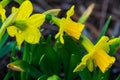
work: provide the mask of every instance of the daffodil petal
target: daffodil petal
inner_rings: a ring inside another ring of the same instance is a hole
[[[87,66],[87,62],[90,58],[90,54],[86,54],[88,55],[85,55],[82,59],[81,63],[75,68],[73,72],[81,71],[82,70]]]
[[[59,31],[55,36],[55,39],[57,39],[60,35]]]
[[[17,32],[17,28],[14,26],[9,26],[7,29],[8,34],[12,37],[14,37],[15,36]]]
[[[73,72],[82,71],[86,66],[86,64],[84,63],[80,63],[73,71]]]
[[[28,17],[27,24],[27,25],[32,27],[40,28],[40,26],[44,23],[45,19],[45,15],[43,14],[36,14],[32,15],[29,19]],[[31,25],[32,25],[33,26],[31,26]]]
[[[87,66],[90,72],[92,72],[94,69],[94,65],[93,61],[94,63],[93,59],[88,59],[87,64]]]
[[[95,46],[95,49],[99,48],[98,49],[102,48],[104,50],[108,53],[110,49],[109,46],[108,42],[109,38],[107,36],[103,36],[98,42]]]
[[[21,5],[19,9],[19,10],[16,20],[25,20],[29,17],[33,10],[32,3],[31,2],[27,0],[28,1],[24,1]]]
[[[25,41],[29,43],[34,44],[39,43],[39,42],[41,35],[39,29],[35,28],[27,28],[24,32]]]
[[[12,12],[15,12],[19,10],[19,8],[13,7],[12,8]]]
[[[114,38],[110,40],[109,41],[108,43],[110,44],[110,45],[118,41],[120,39],[118,38]]]
[[[92,56],[96,65],[98,66],[103,73],[105,73],[105,71],[107,71],[112,65],[115,61],[115,58],[110,56],[103,50],[99,49],[100,50],[96,50],[100,52],[94,52],[96,53]]]
[[[4,22],[6,18],[5,13],[6,12],[4,8],[3,9],[2,5],[0,5],[0,16],[2,20],[2,22]]]
[[[67,19],[69,19],[74,13],[74,4],[67,12]]]
[[[63,34],[61,34],[60,37],[60,41],[63,45],[64,43]]]
[[[16,39],[18,46],[19,51],[21,48],[21,44],[22,44],[24,40],[24,36],[22,32],[21,33],[17,33],[16,35]]]
[[[80,37],[82,30],[83,32],[84,26],[84,25],[80,23],[77,23],[69,19],[68,21],[66,18],[66,22],[64,21],[66,24],[65,31],[68,35],[73,37],[78,40]]]

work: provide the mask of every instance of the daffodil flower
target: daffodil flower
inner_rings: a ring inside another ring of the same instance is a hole
[[[9,26],[7,29],[8,34],[12,37],[16,37],[16,39],[18,46],[19,50],[21,47],[21,43],[22,45],[23,41],[25,41],[31,44],[35,44],[40,42],[39,41],[41,34],[39,30],[41,25],[42,25],[45,20],[45,15],[41,14],[35,14],[31,15],[32,11],[33,11],[33,7],[31,2],[28,0],[27,0],[23,2],[19,8],[14,8],[13,7],[12,12],[14,12],[18,11],[18,14],[14,23],[12,24],[14,25]]]
[[[77,23],[71,20],[70,18],[74,13],[74,6],[72,6],[70,10],[67,11],[67,17],[66,18],[62,18],[60,21],[59,25],[60,27],[59,31],[56,35],[55,38],[56,38],[60,37],[60,41],[63,45],[64,43],[63,35],[65,31],[69,36],[71,36],[76,39],[78,40],[80,37],[82,31],[84,27],[84,25],[80,23]]]
[[[6,11],[2,6],[1,4],[0,6],[0,17],[2,21],[2,23],[5,21],[6,17],[5,13]]]
[[[102,73],[106,73],[104,72],[107,71],[112,65],[115,61],[115,57],[112,57],[107,54],[108,52],[109,54],[109,49],[110,51],[109,46],[109,45],[117,40],[118,39],[108,40],[110,39],[106,36],[103,36],[95,46],[93,47],[92,48],[87,55],[85,55],[82,59],[81,63],[75,68],[73,72],[78,72],[76,71],[82,70],[87,66],[90,72],[91,70],[91,73],[94,69],[94,67],[98,66],[99,68],[102,72]]]

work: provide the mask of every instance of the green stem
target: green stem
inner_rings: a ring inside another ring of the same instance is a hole
[[[51,21],[55,23],[59,28],[60,25],[60,20],[62,20],[54,16],[52,16],[52,20]]]
[[[21,5],[25,0],[13,0],[15,1]]]
[[[12,0],[2,0],[0,3],[3,7],[7,6]]]
[[[13,46],[11,55],[10,62],[14,61],[13,60],[12,58],[13,58],[15,54],[15,50],[17,43],[16,41]]]
[[[0,41],[3,36],[8,26],[13,23],[17,14],[17,12],[15,12],[11,14],[2,25],[0,29]]]
[[[89,52],[93,49],[94,45],[86,36],[82,34],[80,40],[81,44],[85,47],[85,49]]]
[[[22,60],[28,63],[29,64],[31,64],[32,55],[31,51],[28,50],[32,48],[30,48],[31,44],[30,46],[29,44],[25,42],[24,45],[24,50]],[[28,79],[29,80],[29,78],[28,73],[22,72],[21,73],[21,80],[25,80]]]
[[[23,61],[27,61],[28,54],[27,53],[27,43],[25,41],[24,46],[24,50],[22,59]]]
[[[27,61],[28,54],[27,53],[27,43],[25,41],[24,46],[24,50],[22,59],[23,61]],[[21,80],[25,80],[25,75],[27,75],[23,72],[21,72]]]

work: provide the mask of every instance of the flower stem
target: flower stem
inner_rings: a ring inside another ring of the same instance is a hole
[[[2,0],[0,3],[3,7],[7,6],[12,0]]]
[[[17,12],[15,12],[11,14],[2,25],[0,29],[0,41],[5,32],[8,26],[13,23],[17,14]]]
[[[81,38],[80,39],[81,43],[85,48],[88,52],[90,52],[94,46],[94,45],[85,35],[81,34]]]
[[[27,61],[28,54],[27,53],[27,43],[25,41],[24,46],[24,50],[22,59],[23,61]],[[21,80],[25,80],[25,75],[27,75],[23,72],[21,72]]]
[[[54,16],[53,15],[51,21],[57,25],[59,28],[60,24],[60,20],[62,20]]]
[[[15,50],[17,43],[16,41],[13,46],[11,55],[10,62],[14,61],[13,60],[12,58],[13,58],[15,54]]]

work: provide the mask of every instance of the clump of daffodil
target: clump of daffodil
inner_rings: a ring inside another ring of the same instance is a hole
[[[90,51],[87,52],[89,53],[85,55],[82,59],[81,63],[75,68],[73,72],[78,72],[76,71],[83,70],[87,65],[87,67],[91,73],[94,69],[94,67],[98,66],[99,68],[102,72],[103,73],[105,73],[112,65],[115,61],[115,57],[112,57],[107,54],[107,52],[108,54],[110,49],[109,46],[110,45],[116,41],[117,39],[117,38],[112,40],[108,40],[110,39],[106,36],[103,36],[98,42],[95,46],[93,44],[91,48],[89,47],[91,49],[86,49]]]
[[[39,41],[41,34],[39,30],[41,25],[42,25],[45,20],[45,15],[41,14],[35,14],[31,15],[32,11],[33,11],[33,7],[31,2],[28,0],[27,0],[23,2],[19,8],[15,8],[15,7],[12,8],[12,12],[14,12],[18,11],[18,13],[14,23],[12,24],[14,25],[9,26],[7,29],[8,34],[12,37],[16,37],[17,45],[18,43],[18,47],[20,50],[21,45],[23,42],[24,41],[29,42],[27,43],[34,44],[39,43]]]
[[[63,45],[64,43],[64,41],[63,36],[64,32],[68,34],[68,35],[73,37],[74,38],[78,40],[80,37],[82,31],[84,27],[84,24],[79,23],[72,21],[70,17],[74,14],[74,7],[73,5],[70,9],[70,10],[67,11],[67,17],[65,18],[61,18],[63,19],[58,20],[53,17],[52,21],[53,19],[53,22],[57,23],[57,24],[59,27],[60,28],[58,33],[56,34],[55,38],[56,38],[60,37],[60,41]]]
[[[6,17],[5,13],[6,11],[2,6],[0,3],[0,17],[2,21],[2,23],[5,21]]]

